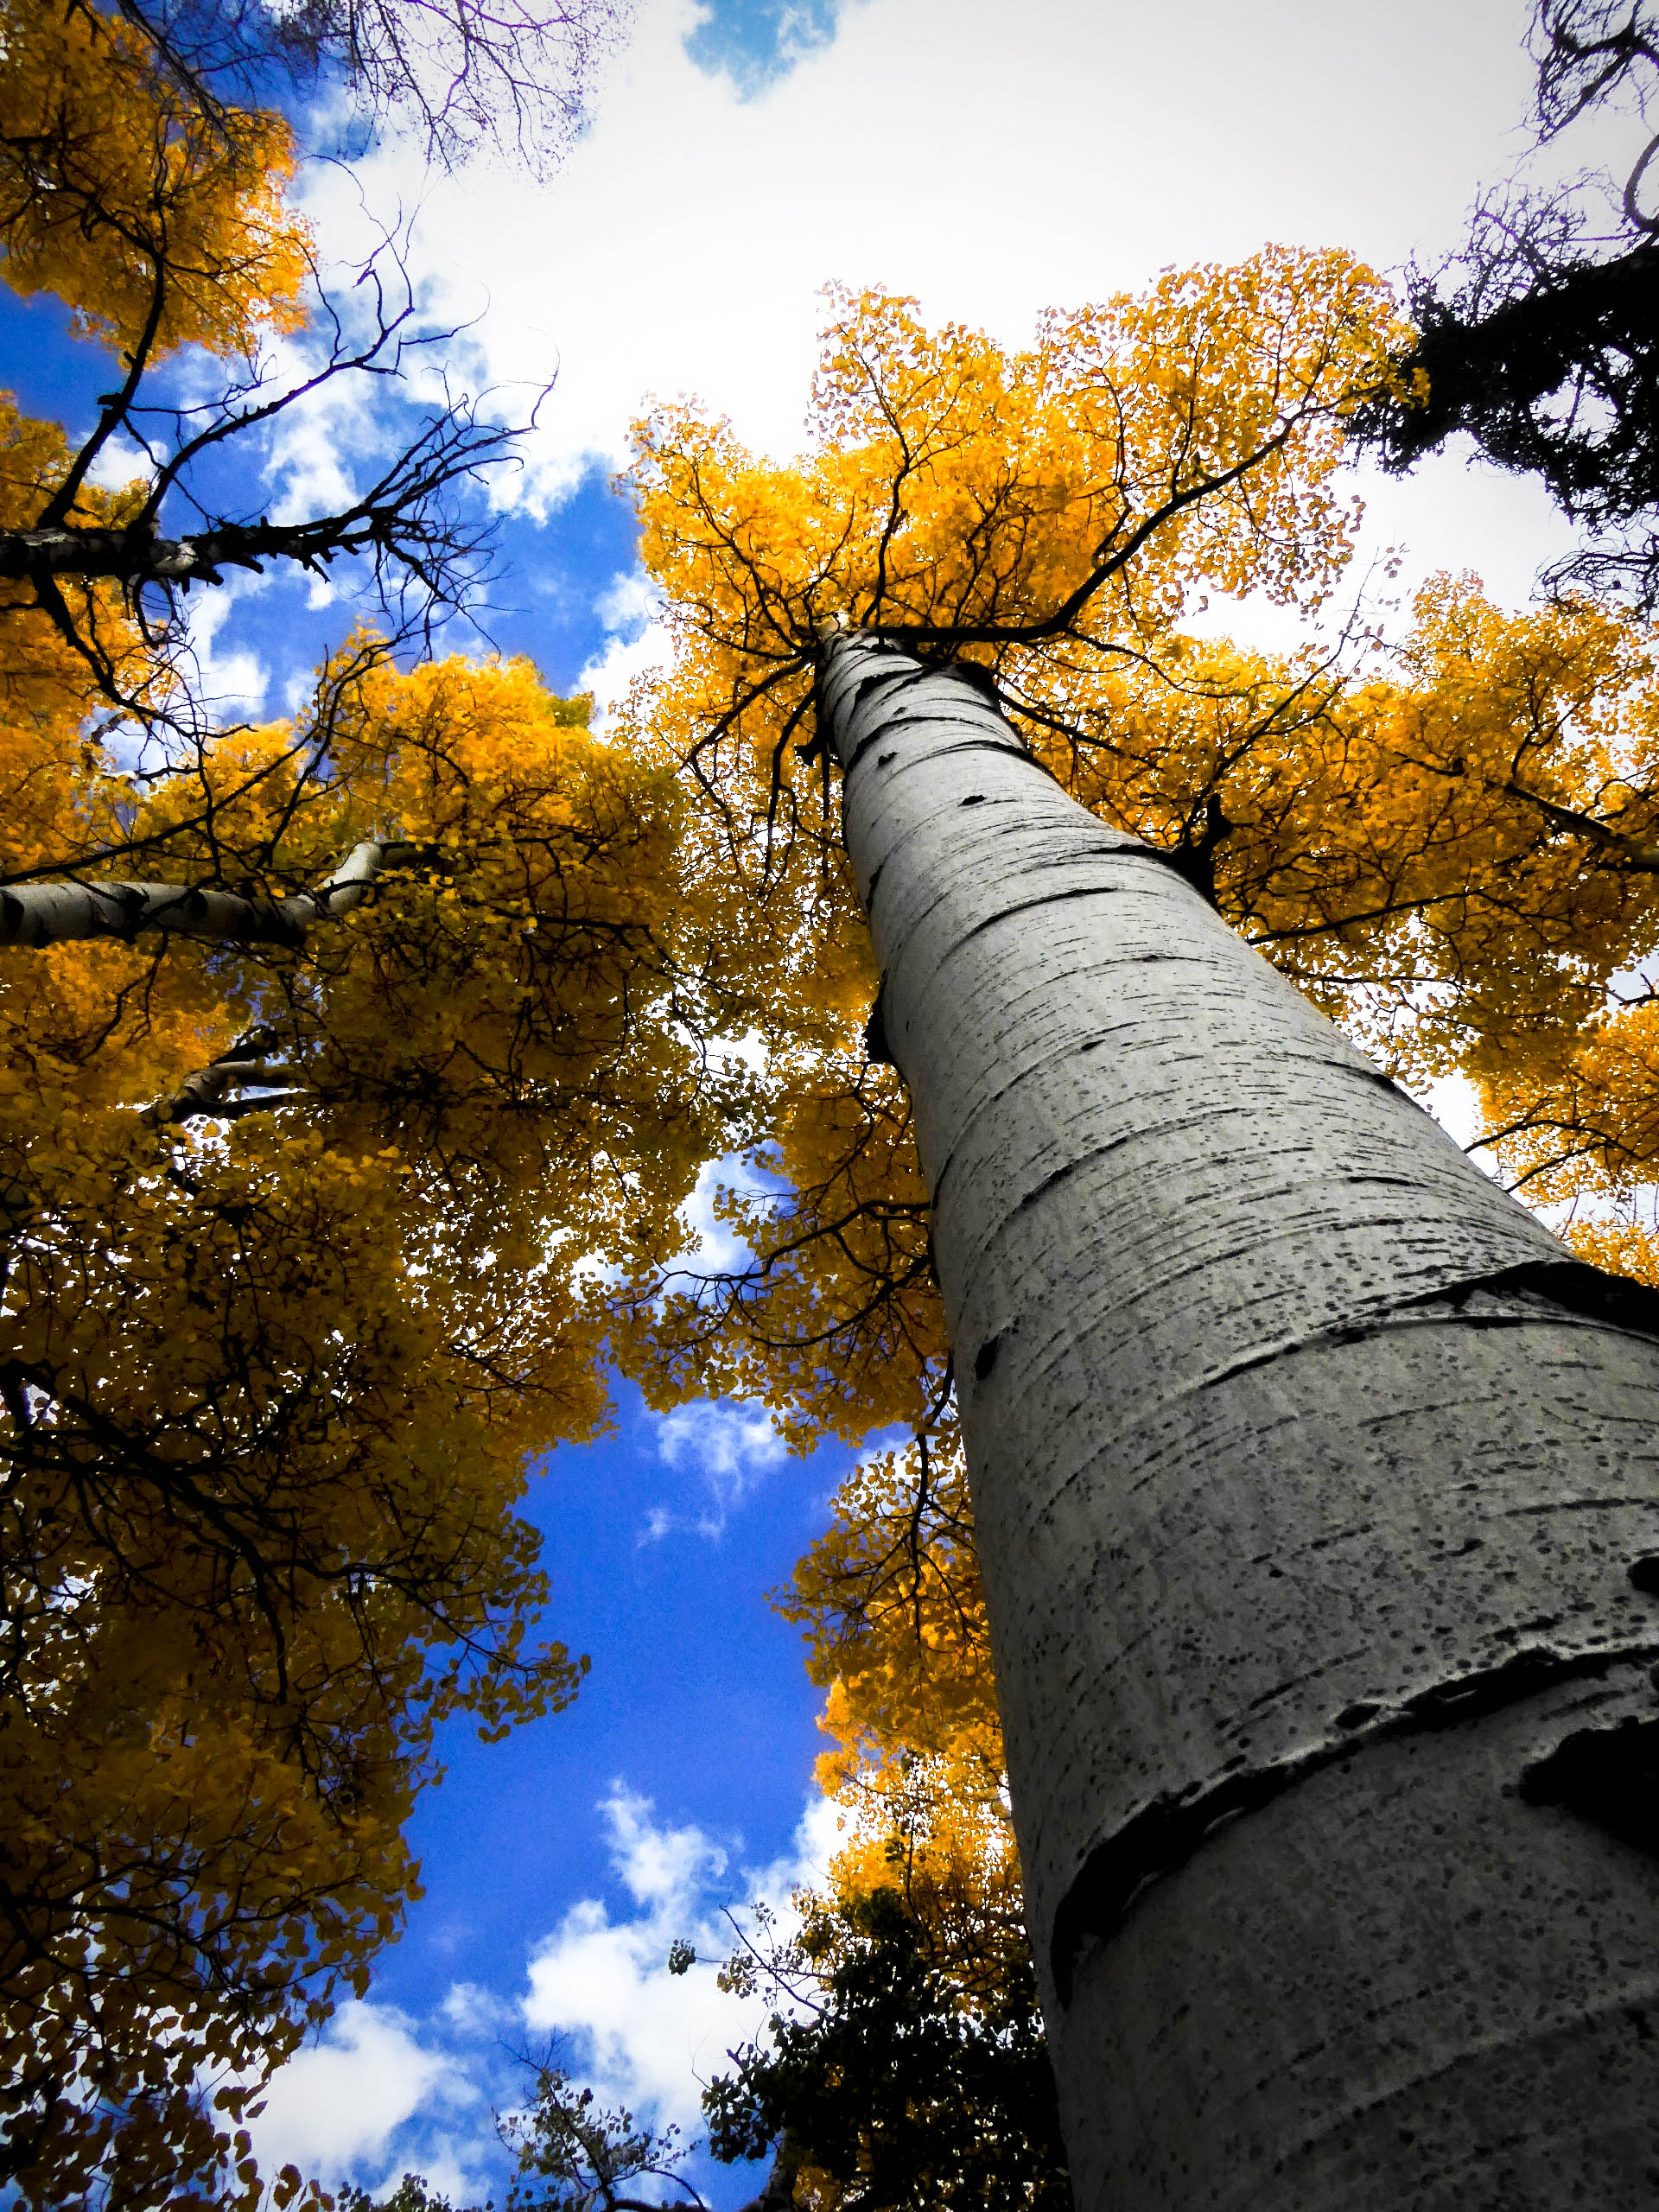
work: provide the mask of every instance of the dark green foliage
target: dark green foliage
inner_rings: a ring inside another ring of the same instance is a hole
[[[1537,473],[1567,514],[1597,532],[1637,520],[1659,502],[1659,245],[1644,239],[1628,253],[1599,264],[1561,246],[1533,257],[1533,279],[1485,308],[1500,271],[1484,264],[1468,287],[1447,301],[1426,283],[1414,289],[1410,305],[1421,334],[1412,364],[1428,377],[1427,404],[1417,408],[1391,404],[1376,417],[1375,434],[1389,466],[1404,469],[1459,429],[1471,432],[1488,457],[1510,468]]]
[[[406,2172],[396,2190],[386,2198],[376,2202],[365,2190],[348,2187],[336,2193],[337,2212],[454,2212],[448,2199],[429,2190],[425,2177]]]
[[[1408,298],[1421,337],[1408,365],[1427,379],[1426,401],[1382,400],[1356,416],[1353,430],[1393,470],[1404,470],[1461,429],[1500,467],[1539,475],[1563,511],[1586,531],[1588,542],[1547,580],[1622,594],[1647,613],[1659,607],[1659,216],[1648,212],[1648,180],[1659,145],[1654,134],[1622,184],[1586,177],[1542,197],[1510,190],[1483,198],[1460,256],[1433,276],[1414,271]],[[1538,0],[1532,35],[1539,70],[1536,121],[1540,143],[1553,140],[1588,111],[1614,101],[1641,106],[1659,79],[1659,10],[1651,0]],[[1599,194],[1611,213],[1599,236],[1592,234]]]
[[[768,1962],[762,1971],[804,2010],[772,2018],[770,2047],[750,2044],[734,2054],[738,2073],[716,2079],[703,2095],[712,2154],[727,2162],[760,2158],[781,2138],[789,2163],[820,2170],[841,2186],[843,2205],[861,2212],[1071,2212],[1052,2081],[1028,1956],[1013,1957],[970,1991],[944,1966],[925,1926],[896,1889],[883,1888],[836,1911],[815,1915],[785,1959]]]

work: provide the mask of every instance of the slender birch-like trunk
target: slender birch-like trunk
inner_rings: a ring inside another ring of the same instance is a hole
[[[1659,1298],[1580,1264],[1226,925],[1171,866],[1067,798],[973,685],[853,635],[827,647],[820,675],[821,730],[844,772],[845,836],[882,966],[881,1029],[912,1096],[958,1384],[1029,1910],[1080,2212],[1224,2206],[1231,2212],[1652,2212],[1659,2190]]]
[[[67,942],[110,938],[129,939],[143,931],[224,944],[273,943],[299,947],[310,929],[358,906],[392,856],[412,849],[384,841],[366,840],[358,844],[336,872],[315,889],[275,899],[208,887],[118,880],[28,883],[0,887],[0,946],[23,945],[36,949]]]

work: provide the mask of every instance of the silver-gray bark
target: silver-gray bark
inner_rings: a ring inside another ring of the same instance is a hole
[[[130,939],[141,932],[156,932],[228,944],[269,943],[298,947],[318,923],[338,918],[359,904],[378,876],[397,855],[415,849],[380,840],[359,842],[339,869],[315,889],[276,899],[215,887],[113,880],[17,884],[0,888],[0,947],[21,945],[36,948],[93,938]]]
[[[828,647],[819,682],[822,729],[844,773],[845,835],[883,972],[882,1027],[913,1101],[960,1397],[1028,1904],[1080,2212],[1224,2206],[1231,2212],[1637,2212],[1659,2197],[1659,1298],[1581,1266],[1224,923],[1170,865],[1072,803],[973,686],[854,636]]]

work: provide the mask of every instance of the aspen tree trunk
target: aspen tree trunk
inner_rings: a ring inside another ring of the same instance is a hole
[[[912,1096],[955,1361],[1027,1897],[1080,2212],[1224,2206],[1233,2212],[1651,2212],[1659,2195],[1659,1298],[1579,1264],[1219,918],[1171,866],[1070,801],[972,684],[852,635],[829,646],[820,673],[820,728],[844,772],[845,836],[883,970],[880,1024]]]
[[[413,849],[386,841],[359,842],[340,868],[315,889],[276,899],[213,887],[118,880],[42,881],[0,887],[0,947],[22,945],[36,949],[67,942],[104,938],[130,939],[143,931],[226,944],[273,943],[299,947],[310,929],[359,906],[391,857]]]

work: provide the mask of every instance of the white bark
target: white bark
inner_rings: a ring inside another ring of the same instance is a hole
[[[1026,1883],[1080,2212],[1224,2206],[1238,2212],[1556,2212],[1571,2202],[1617,2212],[1659,2203],[1659,1866],[1639,1844],[1659,1831],[1658,1598],[1659,1449],[1659,1298],[1579,1265],[1154,855],[1071,802],[971,685],[853,636],[826,649],[820,719],[845,776],[845,834],[882,967],[884,1031],[913,1100],[958,1383]]]
[[[112,880],[19,884],[0,888],[0,946],[22,945],[37,948],[76,940],[108,938],[128,939],[144,931],[225,944],[302,944],[308,930],[358,906],[398,845],[370,839],[358,844],[340,868],[316,889],[274,900],[208,887]]]

